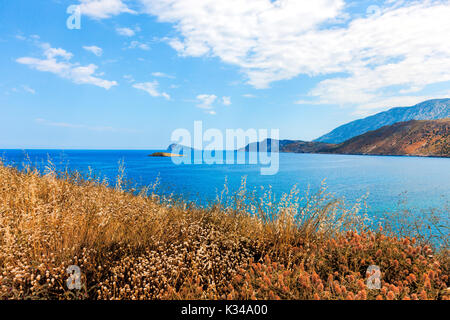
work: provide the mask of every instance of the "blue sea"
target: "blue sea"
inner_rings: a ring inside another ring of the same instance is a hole
[[[271,176],[260,175],[260,165],[209,165],[205,164],[175,165],[170,158],[151,157],[147,155],[159,150],[0,150],[0,155],[6,164],[22,167],[24,162],[29,162],[43,172],[50,159],[58,171],[67,168],[87,174],[90,170],[98,176],[107,178],[113,185],[118,174],[119,163],[123,161],[126,178],[138,187],[152,185],[159,177],[161,184],[161,192],[170,193],[201,202],[213,200],[223,188],[225,181],[231,191],[238,189],[241,184],[242,178],[246,177],[248,189],[271,186],[274,193],[279,196],[283,193],[289,192],[295,184],[302,193],[309,189],[313,192],[318,190],[324,180],[329,191],[351,203],[367,194],[368,215],[377,215],[381,213],[399,210],[409,210],[418,214],[425,214],[436,209],[448,215],[450,195],[450,159],[441,158],[341,155],[309,154],[297,154],[283,153],[279,154],[279,172]]]

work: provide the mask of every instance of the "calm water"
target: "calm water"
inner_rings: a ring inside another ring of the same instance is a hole
[[[213,200],[217,193],[222,190],[226,178],[230,190],[238,189],[243,176],[247,176],[247,185],[250,189],[261,186],[267,187],[270,185],[276,194],[287,192],[295,185],[303,192],[309,185],[312,191],[317,190],[324,179],[330,191],[352,202],[368,193],[369,214],[376,214],[397,209],[402,201],[400,208],[410,209],[418,213],[424,214],[432,208],[436,208],[448,215],[450,195],[450,159],[407,157],[298,154],[280,154],[280,166],[279,173],[273,176],[261,176],[259,165],[174,165],[170,158],[157,158],[146,156],[156,150],[136,151],[50,150],[0,150],[0,155],[4,158],[6,163],[20,167],[27,155],[33,164],[42,170],[47,163],[47,159],[51,158],[56,167],[61,169],[65,167],[87,173],[90,167],[96,174],[107,178],[113,182],[118,173],[119,161],[123,160],[126,168],[126,177],[139,185],[150,185],[160,176],[162,188],[191,199]]]

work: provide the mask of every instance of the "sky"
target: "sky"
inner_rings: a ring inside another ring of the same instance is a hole
[[[450,1],[346,0],[35,0],[0,0],[0,148],[115,149],[160,149],[169,146],[172,131],[181,128],[192,130],[194,121],[203,121],[203,128],[232,129],[279,129],[281,139],[312,140],[347,122],[398,106],[410,106],[428,99],[450,97]],[[79,29],[76,23],[76,12],[80,12]]]

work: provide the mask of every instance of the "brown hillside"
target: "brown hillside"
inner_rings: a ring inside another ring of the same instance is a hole
[[[400,122],[389,126],[385,126],[377,130],[368,132],[362,135],[353,138],[331,149],[324,150],[325,152],[345,154],[394,155],[431,156],[450,157],[450,140],[449,136],[450,130],[450,118],[435,120],[414,120],[406,122]]]

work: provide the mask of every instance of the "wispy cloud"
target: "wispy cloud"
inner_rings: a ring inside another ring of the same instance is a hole
[[[299,53],[307,43],[302,45],[302,36],[312,30],[317,30],[319,25],[337,17],[343,11],[345,4],[343,0],[317,0],[313,2],[292,0],[281,1],[239,0],[219,1],[213,0],[195,1],[173,0],[162,1],[150,0],[140,0],[148,14],[157,16],[159,21],[172,23],[179,36],[166,40],[181,56],[217,56],[225,62],[240,66],[249,78],[249,83],[259,88],[267,87],[272,81],[290,78],[304,71],[301,67],[308,65],[312,61],[305,61]],[[301,66],[295,61],[300,60]]]
[[[103,52],[102,48],[101,48],[97,46],[83,46],[83,50],[84,49],[90,52],[92,52],[94,55],[98,56],[100,56],[104,53]]]
[[[272,82],[291,79],[299,75],[326,76],[309,94],[318,103],[348,105],[362,108],[373,103],[380,103],[399,95],[404,95],[402,102],[410,101],[412,96],[420,97],[422,89],[430,85],[450,81],[450,47],[445,36],[450,34],[450,7],[447,0],[421,1],[391,1],[379,2],[378,10],[369,10],[366,16],[357,15],[351,16],[346,10],[345,0],[285,1],[236,0],[220,1],[212,0],[196,1],[174,0],[161,1],[153,0],[140,0],[147,13],[158,17],[159,21],[172,23],[178,36],[166,40],[180,55],[193,57],[216,56],[226,63],[239,66],[248,79],[248,83],[256,88],[267,88]],[[399,90],[388,90],[394,86]]]
[[[137,89],[142,90],[146,92],[150,95],[154,97],[163,97],[168,100],[170,100],[170,95],[164,92],[159,92],[158,89],[159,84],[156,80],[151,82],[137,83],[133,84],[133,87]]]
[[[9,90],[4,93],[8,95],[12,92],[15,93],[21,93],[25,92],[31,94],[36,94],[36,91],[32,88],[27,85],[21,85],[20,88],[14,87]]]
[[[212,94],[201,94],[196,97],[197,104],[196,106],[201,109],[204,109],[206,113],[208,113],[214,115],[216,114],[215,108],[214,104],[217,102],[221,103],[220,102],[219,98],[216,95]],[[225,96],[221,98],[221,102],[222,104],[226,106],[231,105],[231,98]]]
[[[198,108],[209,110],[214,108],[213,105],[217,98],[217,96],[213,94],[201,94],[196,96],[196,98],[198,102],[197,105]]]
[[[36,92],[34,89],[26,85],[23,85],[22,87],[24,91],[25,91],[34,95]]]
[[[116,31],[119,35],[124,36],[131,37],[135,35],[135,31],[132,29],[130,28],[125,27],[121,28],[116,28]]]
[[[148,44],[137,41],[131,41],[131,42],[128,48],[132,49],[137,48],[147,51],[150,50],[150,46]]]
[[[27,36],[20,34],[19,34],[14,37],[17,39],[23,41],[38,41],[40,38],[40,36],[35,34],[33,35]]]
[[[166,78],[174,79],[176,77],[160,72],[153,72],[152,75],[153,76],[155,77]]]
[[[131,75],[124,75],[123,78],[125,79],[130,83],[136,82],[135,81],[135,80],[133,76]]]
[[[84,129],[92,131],[104,132],[108,132],[118,131],[118,130],[112,127],[108,126],[90,126],[82,124],[78,124],[63,122],[57,122],[49,121],[45,119],[41,118],[36,118],[35,122],[42,125],[56,127],[68,128],[77,129]]]
[[[94,19],[106,19],[118,15],[122,13],[126,13],[135,14],[136,12],[128,8],[124,1],[120,0],[80,0],[80,5],[81,13]]]
[[[222,97],[222,101],[223,105],[227,106],[230,105],[231,105],[231,97],[224,97],[226,96]]]
[[[52,73],[69,80],[77,84],[89,84],[104,88],[108,90],[112,87],[117,85],[117,81],[111,81],[100,78],[96,71],[98,67],[94,64],[90,64],[85,66],[75,63],[70,62],[73,56],[73,54],[61,48],[52,48],[48,43],[41,44],[44,51],[44,59],[42,59],[31,57],[23,57],[16,59],[16,62],[29,66],[29,67],[39,71]]]

